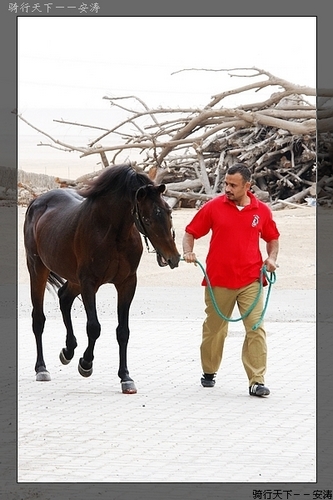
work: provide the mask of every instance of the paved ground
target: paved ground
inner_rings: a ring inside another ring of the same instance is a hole
[[[269,354],[269,365],[266,381],[271,390],[271,397],[264,399],[248,397],[247,382],[240,358],[243,333],[240,322],[231,325],[221,369],[214,389],[203,389],[200,384],[199,348],[203,315],[202,287],[139,287],[131,311],[131,335],[129,349],[129,370],[139,389],[136,395],[121,395],[117,374],[118,360],[115,336],[115,294],[112,286],[104,285],[97,296],[102,332],[95,349],[94,374],[88,379],[81,378],[77,370],[78,359],[86,348],[85,319],[81,302],[76,302],[73,316],[79,345],[74,360],[67,366],[62,366],[57,356],[64,344],[64,332],[55,297],[47,293],[46,311],[47,321],[44,337],[45,358],[52,377],[52,382],[36,383],[34,375],[35,347],[30,325],[30,304],[27,284],[21,284],[19,289],[18,376],[18,482],[29,482],[277,482],[310,483],[316,480],[316,377],[315,290],[273,290],[266,318]]]

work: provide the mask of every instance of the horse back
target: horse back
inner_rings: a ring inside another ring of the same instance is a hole
[[[123,281],[129,276],[135,274],[142,254],[142,244],[140,236],[134,225],[129,211],[126,225],[124,213],[116,206],[111,210],[105,206],[102,199],[99,203],[90,204],[76,192],[70,189],[58,189],[47,192],[35,199],[29,206],[27,210],[24,227],[24,239],[27,256],[33,262],[37,259],[41,260],[45,267],[69,281],[78,284],[82,273],[89,275],[96,282],[96,286],[107,282],[118,283]]]
[[[74,191],[70,189],[55,189],[41,195],[32,201],[28,207],[25,218],[25,232],[32,228],[35,235],[38,227],[46,226],[51,228],[56,231],[58,227],[65,225],[67,219],[72,219],[75,214],[75,208],[79,206],[82,200],[82,198]]]

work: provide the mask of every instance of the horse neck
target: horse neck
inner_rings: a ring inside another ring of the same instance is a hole
[[[89,200],[85,208],[85,213],[87,217],[100,227],[105,225],[105,228],[110,228],[110,226],[123,231],[130,230],[133,224],[133,203],[126,198],[114,200],[107,197],[102,197],[97,200]]]

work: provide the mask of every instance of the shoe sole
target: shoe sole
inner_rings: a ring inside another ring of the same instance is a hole
[[[201,385],[206,388],[210,388],[214,387],[215,383],[215,382],[216,381],[212,380],[201,379]]]
[[[250,396],[260,397],[264,397],[269,395],[270,393],[270,391],[266,392],[268,391],[261,391],[263,392],[258,391],[257,393],[250,393]]]

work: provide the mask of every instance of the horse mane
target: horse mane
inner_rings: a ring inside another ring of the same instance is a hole
[[[81,189],[77,192],[83,197],[91,200],[97,197],[110,194],[128,198],[132,201],[134,193],[142,186],[149,185],[153,185],[153,183],[147,174],[135,171],[130,164],[123,164],[119,165],[111,166],[105,168],[100,175],[88,183],[87,187]]]

